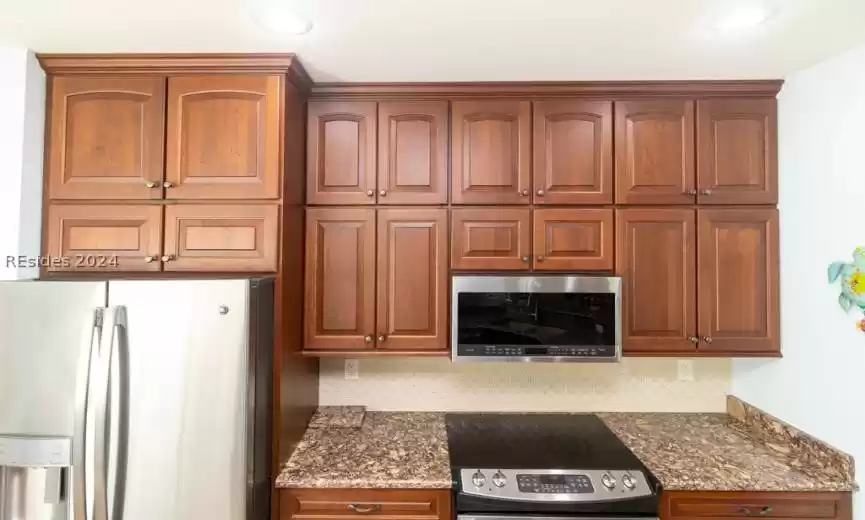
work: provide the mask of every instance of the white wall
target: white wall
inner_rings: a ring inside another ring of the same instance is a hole
[[[23,48],[0,48],[0,114],[0,211],[0,280],[11,280],[38,277],[38,268],[18,268],[7,265],[7,256],[24,255],[33,258],[40,254],[42,175],[45,109],[45,75],[32,53]]]
[[[855,456],[860,468],[865,466],[865,335],[854,326],[854,315],[845,315],[837,303],[838,287],[827,285],[826,268],[833,260],[849,260],[854,248],[865,243],[865,46],[860,47],[788,78],[779,98],[779,127],[782,350],[785,358],[776,361],[738,360],[733,363],[733,394]],[[855,496],[856,518],[865,519],[865,493]]]

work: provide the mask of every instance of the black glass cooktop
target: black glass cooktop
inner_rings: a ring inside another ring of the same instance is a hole
[[[495,413],[473,414],[454,414],[446,414],[448,443],[452,468],[565,469],[606,470],[632,470],[644,467],[639,460],[597,416],[588,414],[501,414]]]

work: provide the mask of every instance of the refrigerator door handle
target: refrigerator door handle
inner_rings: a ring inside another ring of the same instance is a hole
[[[107,437],[105,463],[107,520],[123,520],[128,444],[129,390],[129,348],[127,310],[125,306],[119,306],[114,309],[114,320],[112,330],[107,377],[108,400],[106,410],[108,417],[106,439]],[[112,370],[112,366],[116,367],[116,372]]]
[[[78,368],[74,420],[72,485],[74,510],[73,515],[74,520],[92,520],[92,512],[88,502],[88,488],[87,483],[90,478],[88,467],[90,462],[87,456],[88,442],[89,436],[93,433],[88,425],[88,413],[91,408],[93,395],[92,391],[98,355],[98,346],[101,341],[104,321],[104,308],[95,308],[82,337],[82,346]]]
[[[93,433],[93,496],[93,503],[92,516],[87,520],[109,520],[108,513],[108,491],[107,486],[109,455],[109,446],[107,439],[111,425],[108,418],[110,405],[109,396],[109,377],[112,363],[111,354],[116,332],[116,308],[106,308],[104,312],[104,322],[107,326],[103,330],[100,340],[96,366],[93,378],[92,393],[88,405],[92,403],[94,420]]]

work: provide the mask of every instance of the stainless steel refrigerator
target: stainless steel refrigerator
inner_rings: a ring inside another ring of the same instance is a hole
[[[235,280],[78,282],[0,282],[0,520],[266,520],[270,512],[273,279]]]

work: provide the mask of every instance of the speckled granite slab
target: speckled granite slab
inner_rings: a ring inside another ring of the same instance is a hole
[[[853,457],[823,442],[779,419],[733,396],[727,396],[727,414],[741,422],[747,433],[760,439],[766,447],[787,458],[791,465],[808,474],[812,474],[818,479],[827,474],[836,474],[841,478],[853,482],[855,473]]]
[[[318,408],[308,424],[308,428],[358,428],[362,426],[366,412],[366,406],[323,406]]]
[[[851,477],[833,468],[796,464],[783,454],[766,446],[760,438],[750,433],[744,423],[726,414],[636,413],[603,413],[598,414],[659,480],[665,490],[710,491],[850,491],[857,488]]]
[[[451,479],[444,413],[389,412],[368,412],[360,428],[308,428],[294,453],[277,478],[276,486],[282,488],[414,488],[451,489]]]

